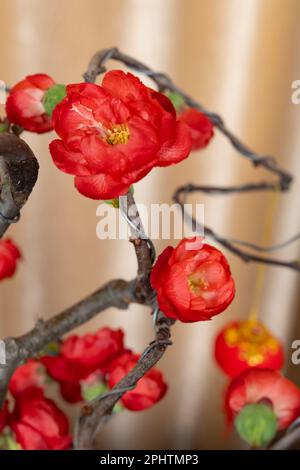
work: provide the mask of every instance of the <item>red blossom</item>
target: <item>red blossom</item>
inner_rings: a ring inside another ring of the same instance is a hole
[[[0,242],[0,280],[7,278],[12,277],[16,270],[17,265],[17,261],[21,258],[21,253],[18,247],[14,243],[11,239],[2,239]]]
[[[23,80],[16,84],[11,90],[6,102],[6,111],[9,121],[14,124],[18,125],[31,132],[42,133],[49,131],[52,129],[51,117],[46,114],[43,103],[43,99],[47,90],[55,85],[55,83],[52,78],[45,74],[37,74],[28,76]]]
[[[159,306],[166,316],[185,322],[191,322],[207,320],[226,309],[233,300],[235,293],[235,286],[228,263],[224,255],[214,247],[203,243],[200,237],[182,239],[175,249],[171,247],[167,247],[158,258],[151,274],[151,285],[157,292]]]
[[[157,368],[153,368],[145,374],[138,382],[134,390],[125,393],[122,398],[123,405],[128,409],[134,411],[140,411],[151,407],[163,398],[167,390],[167,385],[164,380],[163,374]],[[135,367],[140,357],[139,355],[130,352],[126,352],[114,360],[111,364],[109,370],[109,375],[108,384],[111,389],[126,375]]]
[[[188,125],[192,140],[192,150],[199,150],[204,148],[207,146],[214,135],[214,132],[212,123],[207,116],[196,109],[192,108],[188,108],[178,114],[178,119]]]
[[[22,449],[27,450],[62,450],[67,449],[71,446],[72,439],[69,433],[69,425],[68,420],[64,413],[59,409],[53,401],[44,397],[42,391],[38,389],[35,390],[31,389],[31,393],[26,393],[22,394],[17,398],[11,421],[11,428],[15,434],[16,441],[21,445]]]
[[[10,415],[8,405],[8,401],[6,400],[1,410],[0,411],[0,434],[1,432],[9,422],[9,419]]]
[[[131,185],[145,176],[154,166],[167,166],[179,162],[187,157],[191,149],[191,138],[187,126],[182,122],[176,121],[176,112],[168,98],[148,88],[136,76],[117,70],[106,73],[101,86],[88,83],[75,84],[67,86],[67,96],[53,111],[53,126],[61,140],[54,140],[50,145],[50,152],[57,167],[64,172],[75,175],[75,185],[79,192],[88,197],[95,199],[111,199],[127,193]]]
[[[250,368],[243,372],[230,383],[227,391],[225,404],[228,417],[230,422],[238,414],[245,405],[255,403],[269,403],[273,410],[278,420],[278,431],[287,428],[300,414],[300,390],[294,383],[282,376],[276,371],[270,369]]]
[[[44,387],[43,384],[43,376],[40,370],[41,366],[40,363],[35,360],[30,360],[25,364],[17,368],[12,377],[9,384],[9,390],[15,398],[21,395],[28,390],[40,388],[42,391]]]
[[[224,372],[231,377],[235,377],[249,367],[257,367],[278,370],[283,367],[284,357],[284,353],[282,345],[278,339],[271,335],[265,326],[261,323],[249,320],[241,322],[233,322],[226,326],[217,336],[215,346],[215,357],[217,362]]]
[[[124,334],[122,330],[113,330],[109,328],[102,328],[94,334],[86,334],[82,336],[73,335],[68,337],[61,345],[59,356],[44,356],[40,359],[46,368],[49,375],[54,379],[60,382],[61,392],[64,398],[68,401],[74,403],[82,399],[81,395],[79,382],[84,379],[97,370],[101,370],[104,373],[112,360],[124,351],[124,347],[123,340]]]

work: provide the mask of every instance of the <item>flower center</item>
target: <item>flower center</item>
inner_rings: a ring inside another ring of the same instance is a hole
[[[190,276],[188,280],[189,287],[191,291],[193,291],[196,295],[200,295],[202,290],[207,290],[209,286],[209,284],[205,278],[203,277],[198,277],[196,278],[192,276]]]
[[[230,346],[239,348],[239,355],[241,359],[246,361],[251,366],[255,366],[263,362],[267,353],[276,354],[279,348],[279,344],[276,338],[275,339],[263,325],[253,321],[245,321],[226,330],[225,335],[225,341]]]
[[[107,132],[106,138],[106,142],[111,145],[121,144],[125,144],[128,142],[130,134],[129,131],[128,126],[125,124],[119,124],[121,125],[116,125],[111,128],[113,129],[108,129]]]

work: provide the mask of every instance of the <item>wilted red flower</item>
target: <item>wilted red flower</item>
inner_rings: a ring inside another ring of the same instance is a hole
[[[115,70],[106,73],[101,86],[88,83],[75,84],[67,86],[67,96],[53,111],[53,121],[54,129],[62,140],[54,140],[50,145],[50,152],[57,167],[67,173],[75,175],[75,185],[79,192],[88,197],[95,199],[111,199],[127,193],[131,185],[142,178],[155,166],[167,166],[179,162],[188,156],[191,149],[191,138],[187,126],[182,122],[176,121],[176,112],[169,99],[163,95],[143,85],[139,79],[130,73]]]
[[[128,409],[134,411],[140,411],[151,407],[163,398],[167,390],[167,385],[164,380],[163,374],[157,368],[153,368],[145,374],[138,382],[134,390],[125,393],[121,399],[124,406]],[[111,364],[108,373],[108,384],[111,389],[126,375],[135,367],[141,355],[134,354],[130,352],[127,352],[116,358]]]
[[[49,131],[52,129],[51,117],[46,113],[43,101],[46,91],[55,85],[55,83],[52,78],[45,74],[36,74],[28,76],[23,80],[16,84],[11,90],[6,102],[6,113],[8,118],[11,123],[18,125],[31,132],[42,133]]]
[[[207,244],[203,244],[200,237],[184,238],[176,248],[167,247],[158,258],[151,274],[151,285],[156,291],[159,306],[166,316],[185,322],[191,322],[207,320],[226,309],[233,299],[235,294],[235,286],[228,263],[224,255],[214,247]]]
[[[21,258],[21,253],[17,246],[13,243],[11,239],[2,239],[0,242],[0,280],[11,277],[15,273],[17,265],[17,261]]]
[[[283,367],[284,357],[284,351],[282,345],[278,339],[273,336],[263,324],[256,321],[248,320],[240,322],[236,321],[226,326],[217,336],[215,346],[215,357],[217,362],[224,372],[231,377],[235,377],[249,367],[257,367],[278,370]]]
[[[43,391],[43,376],[41,372],[41,367],[40,363],[35,360],[29,360],[28,362],[21,366],[17,368],[12,377],[9,384],[9,390],[15,398],[16,398],[22,394],[26,391],[39,388]]]
[[[9,421],[9,417],[10,415],[8,405],[8,401],[6,400],[1,410],[0,411],[0,432],[3,430],[8,423]]]
[[[178,119],[187,124],[191,135],[192,141],[192,150],[199,150],[207,146],[210,141],[214,135],[214,132],[212,123],[207,116],[196,109],[192,108],[188,108],[178,114]]]
[[[266,403],[270,405],[277,418],[277,429],[280,430],[287,428],[300,414],[300,389],[292,382],[282,376],[276,371],[270,369],[250,368],[243,372],[231,382],[228,388],[226,396],[226,410],[230,421],[241,411],[244,406],[254,403]]]
[[[68,337],[61,345],[59,356],[43,356],[40,360],[46,368],[49,375],[60,383],[62,396],[68,401],[74,403],[81,400],[80,381],[84,379],[97,370],[105,372],[107,367],[113,359],[124,351],[124,347],[123,340],[124,334],[122,330],[113,330],[109,328],[102,328],[94,334],[86,334],[82,336],[73,335]]]
[[[53,401],[44,397],[43,392],[39,389],[35,390],[31,389],[31,392],[22,394],[17,398],[11,421],[11,428],[15,434],[16,441],[21,445],[22,449],[27,450],[62,450],[67,449],[71,446],[72,439],[69,433],[69,425],[68,420],[64,413],[59,409]]]

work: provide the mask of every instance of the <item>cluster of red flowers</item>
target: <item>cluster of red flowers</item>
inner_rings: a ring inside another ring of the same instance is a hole
[[[109,328],[102,328],[94,334],[88,334],[81,336],[72,335],[55,347],[49,347],[49,353],[35,360],[31,360],[16,370],[9,384],[9,390],[14,399],[14,407],[11,413],[7,401],[0,415],[0,432],[6,445],[5,437],[9,436],[10,440],[23,449],[46,449],[54,450],[70,448],[71,440],[67,418],[54,402],[45,396],[46,378],[45,372],[58,383],[63,398],[70,403],[75,403],[94,398],[98,395],[114,387],[137,363],[140,356],[125,348],[123,340],[125,334],[120,330],[113,330]],[[121,401],[123,407],[133,411],[140,411],[149,408],[162,399],[167,390],[163,375],[158,369],[153,368],[142,377],[134,390],[126,392],[123,396]]]
[[[288,427],[300,414],[300,391],[297,386],[277,372],[283,367],[284,359],[284,351],[281,342],[271,334],[261,322],[251,320],[232,322],[220,331],[215,341],[215,357],[218,364],[221,368],[232,380],[228,386],[225,398],[225,407],[229,423],[235,422],[236,427],[241,437],[245,439],[251,446],[260,447],[268,445],[275,436],[277,432]]]
[[[44,74],[39,74],[28,76],[12,88],[6,104],[6,110],[9,121],[20,126],[29,131],[40,133],[54,129],[60,138],[51,142],[50,149],[54,162],[61,171],[75,175],[75,187],[85,196],[95,199],[111,199],[127,193],[131,185],[144,177],[156,166],[163,167],[178,163],[188,157],[191,150],[203,148],[207,145],[213,135],[213,127],[208,118],[195,109],[179,109],[177,118],[175,109],[168,97],[145,86],[136,76],[117,70],[106,73],[101,86],[87,83],[73,84],[66,87],[56,84],[52,78]]]

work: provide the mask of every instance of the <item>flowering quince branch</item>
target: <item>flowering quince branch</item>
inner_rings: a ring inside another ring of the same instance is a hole
[[[59,169],[75,176],[75,187],[84,195],[93,199],[119,198],[119,207],[131,230],[131,238],[137,258],[137,276],[133,281],[115,280],[109,282],[93,294],[47,321],[39,320],[34,328],[22,337],[5,339],[7,366],[0,366],[0,405],[4,402],[7,390],[15,379],[9,382],[15,370],[26,361],[37,356],[51,342],[60,340],[63,335],[109,307],[125,309],[133,302],[150,306],[153,311],[155,338],[139,357],[128,350],[111,361],[106,372],[102,371],[96,355],[96,364],[111,390],[86,403],[77,421],[73,445],[78,449],[96,449],[97,435],[112,413],[114,407],[119,400],[129,409],[138,410],[151,406],[162,398],[167,388],[160,372],[153,369],[171,343],[171,327],[175,321],[190,322],[207,320],[225,310],[234,298],[236,287],[224,254],[198,237],[182,240],[176,248],[168,247],[161,253],[154,266],[155,250],[152,241],[145,235],[130,187],[156,166],[164,167],[179,162],[188,156],[190,151],[205,147],[213,135],[212,124],[226,136],[238,152],[257,166],[262,166],[279,177],[279,183],[264,182],[226,188],[187,185],[177,190],[174,199],[183,207],[181,197],[195,191],[220,194],[260,190],[287,191],[293,177],[280,169],[273,158],[255,154],[228,130],[220,116],[208,111],[177,87],[166,75],[152,70],[140,62],[112,48],[97,53],[92,59],[84,76],[85,83],[66,86],[58,84],[46,74],[30,75],[12,88],[6,104],[7,128],[1,130],[0,139],[7,139],[0,154],[1,195],[0,204],[0,228],[17,220],[20,208],[27,199],[24,188],[28,188],[19,174],[21,168],[31,174],[22,159],[13,158],[15,166],[5,158],[12,138],[22,142],[17,136],[23,129],[41,134],[54,128],[60,138],[50,143],[50,151],[55,164]],[[277,429],[284,429],[299,412],[300,392],[286,380],[267,371],[261,374],[264,381],[282,384],[294,402],[290,409],[289,422],[280,415],[280,406],[285,394],[271,393],[268,401],[267,387],[263,395],[258,391],[253,402],[237,408],[235,398],[244,384],[238,380],[229,390],[228,411],[239,414],[237,422],[246,440],[252,440],[247,425],[258,417],[263,420],[265,427],[260,438],[262,443],[267,442]],[[220,237],[205,226],[205,235],[213,238],[245,261],[254,261],[284,266],[299,270],[299,265],[250,255],[234,245],[243,245],[258,251],[271,251],[285,246],[298,239],[299,235],[277,246],[265,249],[249,243]],[[108,72],[103,79],[102,87],[94,84],[98,75],[106,71],[105,64],[110,59],[118,60],[132,69],[151,77],[160,92],[177,94],[186,106],[194,109],[180,109],[165,96],[145,86],[133,75],[117,71]],[[157,383],[156,394],[147,397],[137,390],[146,378]],[[56,360],[66,360],[68,347],[77,340],[74,336],[65,344]],[[254,371],[247,375],[250,385],[262,372]],[[62,445],[67,446],[70,438],[64,428]],[[50,367],[52,358],[41,357],[41,363]],[[18,177],[17,190],[11,170],[12,166]],[[271,402],[276,405],[273,411],[268,407]],[[0,420],[5,418],[5,403]],[[64,375],[66,386],[71,385]],[[276,421],[277,414],[281,421]]]
[[[209,118],[216,128],[227,137],[235,149],[244,157],[251,161],[254,166],[261,166],[270,172],[278,176],[279,182],[273,182],[250,183],[239,186],[227,187],[196,186],[192,184],[188,184],[177,189],[173,197],[174,201],[180,205],[183,212],[184,208],[181,196],[185,196],[191,192],[200,191],[211,194],[222,194],[237,193],[249,191],[287,191],[293,179],[291,175],[280,168],[275,159],[271,156],[258,155],[251,150],[227,128],[222,118],[215,113],[209,111],[177,86],[168,76],[162,73],[154,71],[146,65],[127,55],[121,52],[116,48],[111,48],[99,52],[95,54],[90,62],[84,77],[87,82],[93,83],[96,79],[98,75],[106,71],[105,65],[107,61],[113,59],[122,62],[128,67],[149,76],[157,86],[159,91],[177,93],[187,105],[198,110]],[[204,226],[205,235],[215,240],[231,252],[246,262],[250,261],[285,267],[298,271],[300,271],[300,265],[298,261],[284,261],[268,258],[247,252],[235,245],[245,246],[256,251],[272,251],[243,241],[222,237],[209,228]],[[299,238],[299,234],[285,243],[279,245],[278,249]],[[192,217],[190,220],[194,227],[196,222]],[[200,223],[196,226],[200,227]]]

